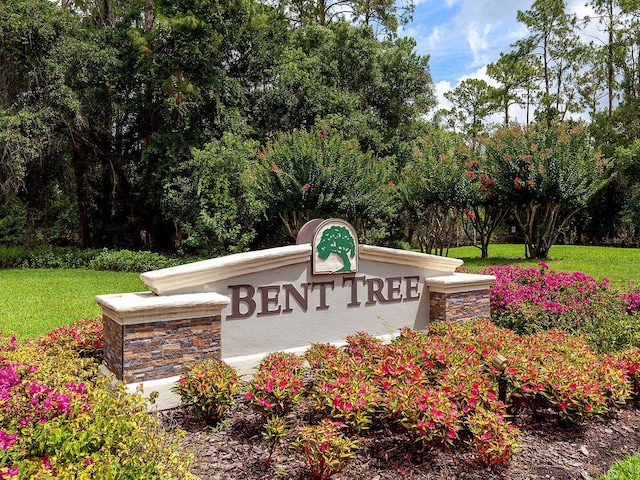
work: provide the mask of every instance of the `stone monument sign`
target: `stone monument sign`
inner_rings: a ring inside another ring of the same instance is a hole
[[[96,300],[102,306],[105,331],[105,369],[132,386],[142,382],[145,389],[166,390],[174,383],[187,364],[203,358],[220,358],[248,374],[268,352],[283,350],[301,352],[313,342],[341,343],[347,335],[360,331],[387,338],[403,327],[424,329],[430,321],[461,321],[489,317],[489,287],[494,280],[492,276],[454,273],[463,261],[454,259],[388,248],[359,244],[356,232],[350,224],[340,219],[312,220],[301,229],[296,245],[237,254],[145,273],[140,276],[150,292],[98,296]]]

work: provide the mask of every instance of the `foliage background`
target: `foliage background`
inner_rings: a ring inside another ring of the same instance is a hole
[[[480,81],[464,81],[447,96],[455,108],[437,111],[428,55],[418,55],[414,39],[400,35],[399,27],[411,16],[412,1],[401,8],[393,2],[346,0],[338,4],[304,1],[211,0],[167,2],[6,0],[0,7],[0,245],[64,245],[141,249],[213,255],[290,243],[301,222],[310,216],[339,216],[352,221],[365,241],[398,245],[406,242],[427,251],[445,252],[453,241],[477,242],[484,253],[492,238],[509,240],[504,221],[522,218],[514,238],[529,243],[528,256],[544,258],[555,241],[579,243],[613,241],[624,246],[637,245],[638,161],[638,66],[636,61],[638,2],[591,1],[608,36],[603,45],[587,44],[579,34],[585,24],[566,12],[562,0],[535,0],[517,18],[530,32],[486,70],[499,86]],[[520,170],[499,167],[507,150],[513,159],[529,155],[533,132],[537,146],[554,149],[558,162],[533,177]],[[547,209],[552,179],[563,179],[554,191],[576,193],[572,198],[554,198],[567,209],[558,220],[531,228],[520,209]],[[524,126],[512,126],[508,106],[521,103],[530,113]],[[515,180],[532,181],[529,200],[514,197]],[[310,190],[296,191],[284,186],[284,178]],[[548,143],[561,131],[566,133],[567,142]],[[274,182],[271,159],[284,174]],[[309,162],[328,179],[318,183]],[[609,167],[604,176],[599,158],[607,158]],[[512,132],[509,145],[504,145],[504,132]],[[311,150],[325,151],[311,161]],[[499,125],[489,120],[505,114]],[[576,123],[577,113],[589,121]]]

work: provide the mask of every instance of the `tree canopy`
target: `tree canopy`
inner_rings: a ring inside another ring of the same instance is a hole
[[[487,67],[488,80],[466,79],[445,95],[454,108],[438,112],[428,56],[420,54],[414,39],[404,36],[401,28],[413,11],[414,3],[383,0],[114,0],[93,1],[4,0],[0,10],[0,244],[30,246],[43,244],[148,248],[216,255],[291,241],[307,218],[337,216],[352,223],[364,243],[406,243],[440,253],[466,230],[485,254],[491,237],[503,234],[503,219],[512,217],[530,256],[545,256],[551,244],[572,229],[572,236],[636,235],[640,225],[635,206],[640,204],[640,174],[637,143],[640,135],[640,65],[638,61],[640,4],[637,0],[591,0],[594,18],[580,19],[569,13],[563,0],[535,0],[516,17],[529,32]],[[598,43],[580,34],[589,24],[602,30]],[[527,109],[523,125],[514,124],[513,106]]]

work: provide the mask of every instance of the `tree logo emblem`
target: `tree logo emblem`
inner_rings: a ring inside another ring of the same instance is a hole
[[[324,222],[316,229],[314,237],[314,274],[323,273],[349,273],[357,271],[357,237],[352,226],[346,222],[338,219],[332,219]]]

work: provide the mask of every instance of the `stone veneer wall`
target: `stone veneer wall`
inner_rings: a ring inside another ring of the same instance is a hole
[[[123,348],[123,326],[118,323],[107,315],[103,315],[104,346],[103,347],[103,359],[105,364],[118,380],[122,380],[123,374],[123,360],[122,356]]]
[[[438,321],[455,322],[463,322],[476,319],[490,319],[490,289],[479,290],[464,292],[447,293],[441,292],[430,292],[430,322]]]
[[[126,325],[120,325],[105,314],[104,319],[105,341],[104,356],[105,364],[117,379],[129,383],[135,383],[179,375],[188,364],[204,359],[219,359],[221,354],[221,338],[220,333],[221,315],[208,317],[149,322]]]

